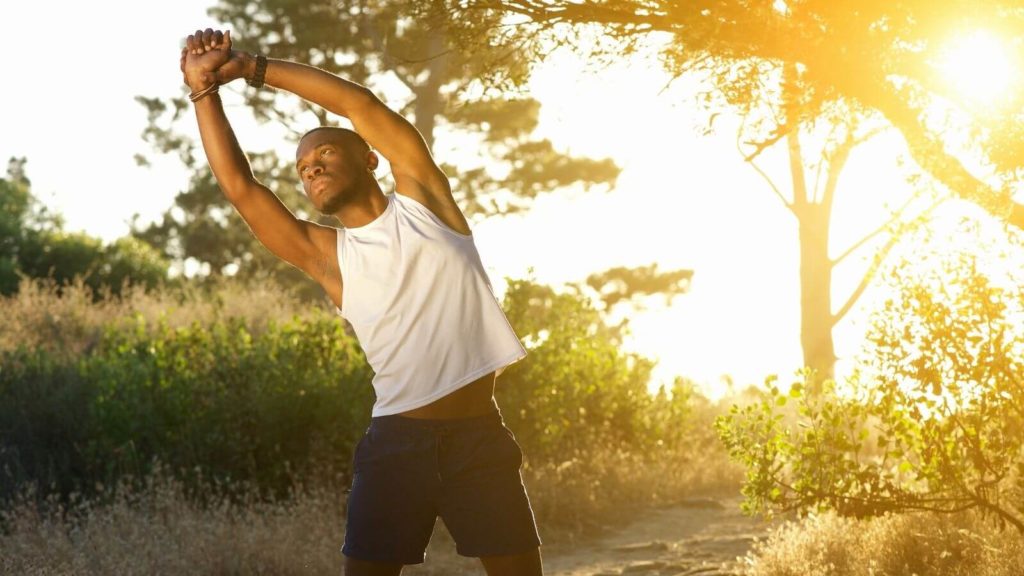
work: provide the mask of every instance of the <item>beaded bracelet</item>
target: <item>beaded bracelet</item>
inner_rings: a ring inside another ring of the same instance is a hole
[[[264,83],[265,74],[268,62],[266,57],[260,54],[254,54],[256,61],[256,67],[252,78],[246,79],[247,84],[255,88],[259,88],[263,87]]]

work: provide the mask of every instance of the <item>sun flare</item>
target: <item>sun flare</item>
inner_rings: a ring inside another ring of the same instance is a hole
[[[1009,96],[1018,80],[1017,69],[1006,45],[994,34],[984,31],[977,31],[951,40],[942,52],[938,66],[944,77],[965,100],[976,105],[992,105]]]

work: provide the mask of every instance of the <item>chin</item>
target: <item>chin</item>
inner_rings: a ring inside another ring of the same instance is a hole
[[[345,203],[345,198],[340,192],[329,196],[325,193],[326,199],[325,197],[318,207],[322,214],[332,215],[338,211]]]

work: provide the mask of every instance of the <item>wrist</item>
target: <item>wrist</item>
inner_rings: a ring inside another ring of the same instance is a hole
[[[256,56],[254,54],[246,52],[241,52],[243,58],[242,77],[247,83],[252,79],[256,72],[257,60]]]
[[[218,94],[220,84],[214,83],[207,87],[198,91],[194,91],[188,95],[191,102],[195,103],[209,96]]]
[[[187,73],[185,75],[185,83],[193,93],[204,90],[217,82],[213,79],[209,78],[205,73],[199,73],[191,75]]]

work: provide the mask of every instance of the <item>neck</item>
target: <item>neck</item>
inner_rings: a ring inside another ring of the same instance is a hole
[[[375,179],[365,190],[362,194],[348,202],[333,214],[346,228],[354,228],[364,226],[379,217],[387,207],[387,199]]]

